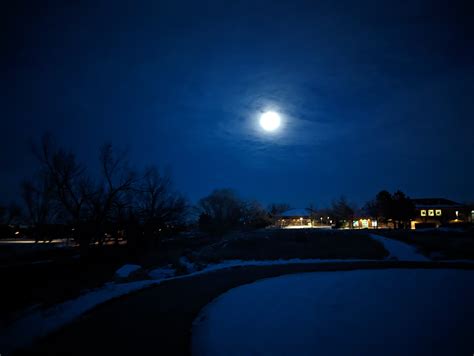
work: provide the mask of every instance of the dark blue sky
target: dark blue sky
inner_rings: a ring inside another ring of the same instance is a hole
[[[260,199],[264,203],[287,202],[294,206],[325,205],[342,194],[361,204],[383,189],[402,189],[412,197],[441,196],[462,201],[474,200],[474,27],[468,2],[444,1],[188,1],[115,1],[50,1],[14,2],[2,16],[1,92],[0,201],[15,199],[19,181],[34,169],[27,142],[48,130],[95,170],[98,147],[106,140],[130,150],[131,161],[138,167],[153,163],[171,170],[176,187],[193,202],[217,187],[234,187],[243,197]],[[258,127],[258,115],[267,109],[280,112],[284,125],[276,135],[264,134]]]

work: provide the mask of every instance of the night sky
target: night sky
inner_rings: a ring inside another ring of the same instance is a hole
[[[15,1],[2,9],[0,74],[1,82],[0,203],[17,198],[20,180],[34,171],[34,163],[27,144],[49,130],[65,146],[74,150],[92,171],[97,168],[98,147],[107,141],[130,151],[130,160],[137,168],[153,163],[171,172],[175,185],[192,203],[217,188],[232,187],[245,198],[255,198],[265,203],[286,202],[295,207],[324,206],[342,194],[360,205],[383,189],[404,191],[411,197],[443,197],[461,201],[474,201],[474,25],[472,10],[465,3],[453,1],[222,1],[114,1]],[[266,133],[257,125],[260,114],[270,109],[281,114],[283,125],[276,133]]]

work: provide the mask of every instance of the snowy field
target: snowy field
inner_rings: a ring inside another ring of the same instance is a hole
[[[36,309],[27,313],[6,328],[0,331],[0,344],[4,353],[20,347],[28,346],[36,339],[44,336],[71,322],[78,317],[98,305],[107,301],[150,286],[160,284],[162,280],[179,279],[228,268],[243,266],[262,266],[315,263],[349,263],[365,261],[371,261],[366,259],[346,259],[342,260],[330,259],[309,259],[249,260],[228,260],[215,264],[209,264],[201,269],[196,266],[183,257],[180,261],[187,271],[188,275],[175,276],[175,272],[172,268],[166,267],[157,268],[148,272],[149,280],[134,281],[126,283],[109,283],[102,287],[85,293],[77,298],[65,302],[44,310]],[[429,261],[427,258],[417,253],[414,247],[395,240],[372,234],[371,237],[381,242],[391,255],[387,258],[402,261]],[[125,265],[116,271],[116,276],[120,278],[127,278],[142,268],[137,265]],[[436,270],[431,273],[442,275],[441,270]],[[382,271],[374,271],[370,273],[385,273]],[[349,272],[337,272],[343,275]],[[399,272],[407,272],[405,269]]]
[[[393,269],[389,270],[371,270],[340,272],[321,272],[290,275],[259,281],[233,289],[222,295],[201,311],[193,326],[193,355],[425,355],[471,355],[474,351],[474,342],[472,338],[474,313],[474,271],[452,270]]]
[[[175,271],[169,268],[157,268],[147,273],[151,279],[124,283],[117,283],[111,282],[100,288],[87,292],[76,298],[62,303],[45,310],[38,310],[34,309],[10,325],[6,329],[0,330],[0,343],[3,352],[11,352],[17,348],[31,345],[33,341],[50,333],[71,322],[86,312],[103,303],[114,298],[120,297],[141,289],[160,284],[164,280],[185,278],[228,268],[243,266],[264,266],[294,264],[338,262],[341,260],[294,259],[290,260],[260,261],[252,261],[232,260],[217,264],[211,264],[200,270],[195,270],[195,266],[183,259],[183,263],[188,263],[189,274],[174,277]],[[126,264],[116,271],[116,277],[125,278],[140,268],[140,266]],[[361,260],[346,260],[343,262],[357,262]]]

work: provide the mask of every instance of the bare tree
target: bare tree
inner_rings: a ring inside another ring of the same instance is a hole
[[[256,200],[252,200],[244,203],[243,215],[243,219],[244,223],[247,227],[254,228],[262,228],[268,226],[272,224],[272,220],[270,215],[264,207]]]
[[[54,221],[72,225],[67,227],[68,234],[74,231],[73,235],[79,240],[82,250],[86,255],[91,241],[98,241],[102,246],[106,235],[115,236],[117,242],[119,236],[131,238],[144,235],[141,231],[143,225],[161,228],[173,225],[181,221],[186,213],[187,204],[185,198],[171,190],[171,181],[169,177],[161,175],[156,168],[149,168],[141,178],[128,164],[126,152],[114,149],[111,144],[105,144],[100,150],[99,158],[100,166],[100,179],[96,182],[87,176],[84,166],[78,163],[74,154],[59,147],[49,135],[44,135],[39,144],[33,146],[33,152],[40,164],[38,172],[33,179],[24,183],[22,187],[23,197],[28,210],[28,218],[35,224],[49,224]]]
[[[127,193],[134,189],[134,186],[138,181],[136,173],[128,167],[126,152],[115,152],[110,144],[106,144],[101,148],[99,157],[101,168],[102,179],[97,186],[89,185],[87,189],[89,192],[86,196],[89,209],[90,219],[95,226],[94,237],[101,245],[104,241],[105,233],[107,229],[106,225],[116,221],[121,209],[125,209],[129,202]]]
[[[58,215],[57,208],[54,202],[54,186],[49,177],[50,176],[40,175],[40,180],[27,180],[22,183],[21,190],[22,190],[21,194],[27,210],[27,219],[32,226],[52,223]]]
[[[19,224],[23,214],[22,215],[22,210],[20,206],[14,202],[12,202],[7,206],[0,206],[0,223],[3,224],[9,225],[14,224]]]
[[[197,208],[200,213],[199,221],[202,229],[212,232],[221,233],[241,225],[244,214],[244,203],[232,189],[219,189],[214,191],[208,196],[201,199],[198,203]]]
[[[143,183],[141,187],[142,197],[140,208],[143,218],[145,222],[151,222],[161,224],[172,224],[181,222],[186,212],[187,204],[185,199],[180,195],[173,191],[170,176],[162,176],[156,167],[150,167],[146,172],[144,176]]]
[[[331,214],[334,218],[338,227],[343,223],[347,224],[349,228],[352,228],[352,224],[354,217],[355,208],[349,204],[346,198],[342,196],[342,197],[332,203]]]
[[[150,167],[145,172],[138,189],[137,200],[136,205],[143,223],[146,237],[155,238],[159,237],[159,232],[166,230],[177,224],[182,223],[188,210],[188,205],[185,198],[173,191],[170,177],[167,175],[162,175],[156,167]]]
[[[49,233],[47,226],[51,224],[56,223],[60,214],[60,210],[54,197],[54,191],[55,187],[49,175],[43,174],[38,174],[36,178],[24,181],[21,186],[21,194],[27,210],[27,220],[31,227],[36,243],[40,240],[52,239]]]
[[[268,210],[272,218],[277,218],[284,212],[290,209],[290,205],[285,203],[274,203],[269,205]]]
[[[33,152],[41,164],[40,170],[40,174],[46,176],[52,189],[53,197],[60,202],[63,212],[64,218],[74,224],[76,224],[80,221],[82,211],[85,201],[86,190],[85,190],[87,179],[84,174],[85,170],[83,166],[77,163],[74,153],[65,151],[57,146],[50,135],[44,135],[40,146],[33,146]]]

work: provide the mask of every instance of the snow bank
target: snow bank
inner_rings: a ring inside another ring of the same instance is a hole
[[[471,317],[474,313],[474,271],[452,270],[393,269],[389,270],[369,270],[338,272],[322,272],[288,275],[259,281],[230,290],[203,309],[194,322],[192,333],[193,355],[201,356],[224,355],[409,355],[425,354],[434,355],[472,354]]]
[[[121,278],[127,278],[133,273],[141,269],[141,266],[132,264],[126,264],[120,268],[115,272],[115,276]]]
[[[208,272],[222,269],[227,268],[249,266],[267,266],[276,265],[299,264],[307,264],[330,263],[347,263],[358,262],[377,261],[381,260],[357,259],[304,259],[294,258],[292,259],[264,260],[226,260],[219,263],[213,264],[209,264],[200,271],[203,272]]]
[[[179,258],[179,263],[186,268],[187,272],[190,273],[197,271],[197,268],[195,264],[190,261],[189,260],[189,259],[183,256]]]
[[[153,279],[164,279],[172,277],[175,275],[175,270],[172,268],[167,267],[164,267],[160,268],[154,269],[148,272],[148,276]]]
[[[196,266],[187,259],[183,258],[179,261],[188,269],[189,274],[173,277],[175,271],[170,268],[161,268],[150,271],[149,276],[154,280],[149,280],[117,284],[110,283],[102,288],[87,293],[73,300],[68,301],[46,310],[40,310],[24,316],[4,330],[0,330],[0,344],[2,348],[1,352],[8,353],[17,348],[30,345],[32,341],[45,335],[69,323],[92,308],[109,300],[149,286],[158,284],[165,279],[169,280],[185,278],[201,274],[233,267],[248,266],[267,266],[276,265],[299,264],[332,263],[330,262],[345,263],[375,261],[371,260],[352,259],[342,260],[330,259],[332,260],[316,259],[260,260],[229,260],[216,264],[210,264],[198,271]],[[405,255],[398,250],[405,251],[406,244],[376,235],[372,235],[376,239],[382,241],[391,254],[395,254],[399,259],[404,260]],[[405,248],[393,248],[392,242],[400,244]],[[131,265],[125,265],[121,269],[125,267]]]
[[[149,276],[154,280],[148,280],[117,284],[110,283],[99,289],[87,293],[75,299],[68,301],[46,310],[39,310],[25,316],[15,322],[4,330],[0,330],[0,344],[3,352],[7,354],[18,348],[30,345],[35,339],[40,338],[50,333],[71,322],[78,317],[96,306],[109,300],[152,285],[158,285],[164,280],[187,278],[193,276],[232,267],[245,266],[264,266],[288,264],[303,263],[348,262],[354,262],[362,260],[340,260],[293,259],[287,260],[248,261],[238,260],[230,260],[217,264],[212,264],[199,271],[184,275],[173,277],[175,271],[170,268],[161,268],[150,271]],[[196,268],[191,262],[187,261],[187,268],[193,272]]]
[[[297,258],[289,259],[265,260],[241,260],[237,259],[233,260],[227,260],[217,263],[213,263],[203,266],[196,265],[184,257],[180,257],[180,264],[184,266],[188,272],[192,275],[199,273],[209,272],[234,267],[257,266],[288,265],[286,264],[307,264],[330,263],[348,263],[357,262],[378,261],[382,260],[356,259],[301,259]]]
[[[400,261],[430,261],[430,259],[417,252],[416,247],[399,241],[374,234],[370,234],[370,237],[382,243],[384,247],[390,254],[389,258],[394,258]]]
[[[94,307],[111,299],[125,295],[148,286],[161,283],[158,281],[146,280],[134,282],[118,284],[110,283],[99,289],[92,291],[77,298],[63,303],[51,308],[44,310],[38,310],[16,321],[5,330],[1,330],[0,338],[1,352],[7,354],[22,346],[28,346],[36,339],[44,336],[60,328]]]

